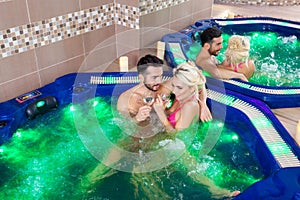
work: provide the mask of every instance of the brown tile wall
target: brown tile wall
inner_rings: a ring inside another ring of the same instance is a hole
[[[156,48],[156,41],[160,40],[162,36],[168,33],[177,31],[182,29],[192,24],[196,21],[206,18],[210,18],[212,12],[212,8],[213,0],[207,0],[203,1],[197,0],[164,0],[160,1],[148,0],[140,0],[140,28],[141,34],[140,38],[141,48]]]
[[[215,3],[219,3],[234,4],[251,5],[262,5],[279,6],[289,6],[300,5],[300,0],[259,0],[261,1],[253,0],[215,0]]]
[[[86,66],[86,61],[89,54],[97,46],[109,38],[114,37],[115,33],[114,19],[112,13],[114,12],[112,0],[91,0],[87,1],[83,0],[67,0],[63,1],[53,0],[49,1],[31,0],[9,0],[4,2],[0,2],[0,102],[10,99],[22,94],[40,87],[52,82],[58,77],[68,73],[80,71],[88,71],[91,67]],[[101,58],[107,59],[107,52],[115,52],[115,39],[113,45],[101,47],[102,54],[92,58],[88,63],[94,63],[99,62],[97,66],[101,66],[101,62],[108,62]]]
[[[50,83],[58,77],[71,72],[100,71],[118,71],[118,65],[109,65],[120,56],[126,54],[130,55],[129,64],[133,67],[141,55],[145,53],[146,48],[153,50],[154,44],[166,33],[180,29],[203,17],[209,17],[211,13],[212,0],[201,1],[197,0],[163,0],[159,1],[147,0],[101,0],[67,0],[63,1],[55,0],[48,1],[32,0],[8,0],[0,3],[0,102],[7,100]],[[159,3],[153,8],[153,2]]]

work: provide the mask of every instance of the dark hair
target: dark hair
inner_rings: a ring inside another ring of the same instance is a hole
[[[163,62],[164,61],[159,58],[153,55],[149,54],[145,55],[144,57],[140,58],[137,64],[137,70],[139,74],[143,74],[147,69],[150,66],[158,67],[162,67],[163,63]]]
[[[215,37],[216,38],[221,37],[222,33],[223,32],[219,29],[215,27],[210,27],[212,28],[208,28],[204,30],[200,36],[202,45],[203,47],[205,43],[211,43]]]

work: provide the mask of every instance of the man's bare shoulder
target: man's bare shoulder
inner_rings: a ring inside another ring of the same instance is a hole
[[[127,110],[128,106],[128,103],[131,96],[134,92],[135,91],[135,87],[134,87],[132,88],[131,88],[122,93],[119,97],[117,103],[117,108],[120,112],[121,111]]]

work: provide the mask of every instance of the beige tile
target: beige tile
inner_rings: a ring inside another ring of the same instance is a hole
[[[130,68],[135,67],[137,63],[140,56],[141,56],[140,53],[141,52],[140,48],[131,48],[127,46],[118,45],[117,48],[118,46],[118,51],[119,53],[117,58],[119,58],[121,56],[127,56],[128,58],[128,68]],[[118,61],[117,62],[118,64]]]
[[[66,74],[77,72],[79,71],[80,67],[81,66],[84,59],[84,56],[80,56],[75,58],[74,58],[59,64],[40,70],[40,76],[42,85],[45,85],[53,82],[57,78],[62,76]]]
[[[98,73],[100,70],[101,72],[106,71],[107,71],[107,66],[115,60],[117,59],[116,48],[116,44],[114,43],[113,42],[110,46],[106,46],[102,48],[97,48],[96,50],[92,51],[86,56],[86,60],[85,61],[86,65],[81,67],[80,70],[82,72],[89,71],[92,69],[97,69]]]
[[[41,0],[27,0],[28,4],[29,14],[30,12],[30,18],[32,22],[38,21],[58,16],[68,14],[66,13],[70,13],[81,10],[80,9],[79,4],[79,0],[62,0],[64,1],[58,0],[53,0],[49,1]]]
[[[83,10],[84,9],[92,8],[93,7],[97,7],[99,6],[108,4],[114,2],[111,0],[100,0],[102,1],[96,0],[79,0],[80,4],[80,8]]]
[[[28,74],[36,71],[37,69],[35,55],[33,50],[25,52],[8,57],[7,57],[0,60],[0,83],[2,83]]]
[[[82,36],[78,36],[67,39],[45,46],[36,49],[36,52],[38,64],[39,69],[43,69],[43,68],[55,65],[58,63],[71,59],[80,55],[84,55]]]
[[[203,10],[210,9],[211,9],[213,4],[213,0],[207,0],[203,1],[195,0],[191,0],[193,1],[192,5],[193,3],[193,11],[191,12],[196,13],[197,13]]]
[[[162,37],[166,34],[170,33],[172,30],[169,29],[168,26],[164,26],[166,27],[148,28],[146,29],[148,30],[143,30],[141,33],[141,39],[140,44],[141,44],[140,48],[144,49],[145,48],[156,48],[156,45],[157,41],[160,41]]]
[[[29,20],[26,7],[26,0],[20,0],[16,1],[14,0],[10,0],[12,1],[0,2],[0,30],[13,27],[18,26],[29,23]]]
[[[116,3],[123,4],[121,5],[126,5],[135,7],[139,7],[139,0],[116,0]]]
[[[84,43],[85,53],[88,53],[96,48],[102,48],[106,46],[108,46],[112,43],[115,43],[115,26],[112,25],[112,26],[101,28],[101,29],[90,32],[83,35],[83,39]]]
[[[121,55],[133,49],[139,49],[140,47],[140,30],[132,29],[128,29],[128,30],[121,32],[116,35],[117,47],[117,51],[118,55]]]
[[[148,14],[140,16],[140,26],[141,28],[146,27],[158,27],[169,23],[170,19],[170,8],[167,8],[162,10]]]
[[[198,21],[201,20],[205,19],[209,19],[212,17],[210,17],[212,13],[212,9],[210,8],[206,9],[205,9],[193,14],[192,19],[192,24],[193,24]]]
[[[188,26],[192,24],[193,20],[192,22],[192,16],[187,16],[189,17],[182,18],[178,20],[174,21],[173,20],[171,24],[170,25],[170,29],[176,31],[182,30],[183,29]]]
[[[115,25],[115,29],[116,33],[120,33],[126,31],[133,29],[125,26],[119,25]]]
[[[4,83],[5,84],[0,84],[0,89],[1,93],[0,98],[0,102],[6,101],[33,90],[39,88],[40,86],[38,73],[34,73],[29,75]]]
[[[185,18],[192,15],[193,6],[192,1],[188,1],[183,3],[182,3],[178,5],[174,6],[170,8],[170,20],[171,22],[176,21],[182,18]]]

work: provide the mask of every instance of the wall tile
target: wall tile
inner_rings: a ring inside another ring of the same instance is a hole
[[[0,83],[2,83],[25,75],[33,72],[37,70],[36,61],[34,51],[27,51],[27,52],[16,55],[1,59],[0,66]]]
[[[169,23],[170,17],[170,8],[168,8],[155,12],[149,14],[143,15],[140,18],[140,26],[141,28],[146,27],[156,27],[164,25]]]
[[[212,0],[198,1],[200,0],[192,0],[193,2],[193,13],[197,13],[204,9],[204,10],[210,8],[212,9],[212,6],[214,1]]]
[[[115,26],[108,26],[110,27],[105,27],[98,30],[92,31],[83,35],[83,39],[84,43],[85,53],[89,53],[91,51],[96,48],[102,48],[102,47],[110,45],[113,42],[115,42]]]
[[[212,9],[210,8],[208,8],[201,11],[202,12],[194,13],[192,19],[193,23],[195,23],[197,21],[204,19],[210,19],[212,15]]]
[[[0,3],[0,30],[17,26],[30,23],[29,22],[29,19],[27,11],[26,2],[26,0],[19,0],[17,1],[13,0],[9,0],[11,1],[1,2]]]
[[[133,29],[129,29],[129,30],[121,32],[116,35],[117,49],[118,55],[122,55],[123,54],[127,52],[127,50],[126,49],[132,50],[133,49],[139,49],[140,47],[140,30]],[[119,48],[119,46],[126,47],[126,48]],[[125,52],[124,51],[125,49]]]
[[[181,30],[185,28],[193,23],[192,18],[193,16],[192,15],[184,18],[182,18],[181,19],[174,21],[172,21],[170,25],[170,29],[176,31],[177,31]]]
[[[38,63],[38,67],[39,69],[43,69],[43,68],[55,65],[66,60],[71,59],[80,55],[84,55],[83,43],[81,34],[78,36],[74,37],[57,42],[50,45],[44,46],[36,49],[37,59]]]
[[[129,6],[139,7],[139,0],[116,0],[116,3],[123,4]]]
[[[0,98],[0,102],[2,102],[16,97],[25,93],[33,90],[40,87],[39,78],[38,73],[33,73],[14,80],[12,81],[7,82],[3,84],[0,84],[0,89],[1,93]]]
[[[81,10],[80,9],[79,4],[79,0],[53,0],[49,1],[41,0],[27,0],[30,16],[31,22],[39,21],[41,20],[50,18]]]
[[[141,47],[142,49],[151,47],[152,48],[156,48],[156,45],[157,41],[160,41],[162,37],[166,34],[170,33],[169,25],[165,25],[165,26],[154,28],[143,29],[145,30],[141,32],[141,40],[140,38]]]
[[[81,67],[80,70],[81,72],[90,71],[92,69],[98,72],[102,72],[107,71],[107,66],[115,60],[117,59],[116,48],[116,44],[114,43],[112,43],[108,46],[106,46],[102,48],[98,48],[93,51],[91,51],[86,57],[86,61],[85,59],[86,65]]]
[[[191,1],[188,1],[172,7],[170,9],[170,20],[171,22],[175,20],[189,16],[191,16],[192,15],[193,5]]]
[[[81,66],[84,59],[84,56],[81,56],[74,58],[59,64],[46,68],[40,71],[41,84],[44,85],[51,83],[57,78],[66,74],[77,72],[79,71],[80,67]]]
[[[103,5],[115,2],[112,0],[100,0],[102,1],[96,0],[79,0],[80,4],[80,9],[86,9],[94,7]]]

